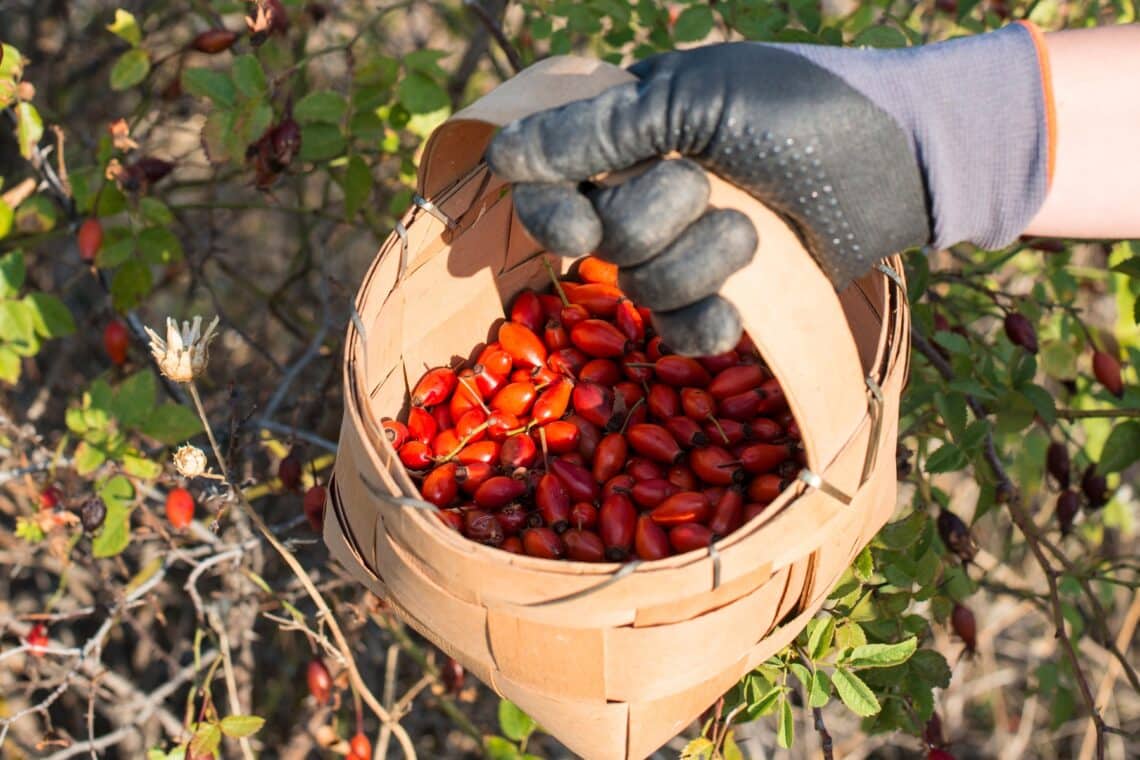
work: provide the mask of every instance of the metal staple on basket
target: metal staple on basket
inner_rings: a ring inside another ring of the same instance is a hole
[[[458,223],[434,204],[430,201],[416,193],[413,197],[413,202],[415,206],[427,212],[445,225],[449,231],[458,228]]]

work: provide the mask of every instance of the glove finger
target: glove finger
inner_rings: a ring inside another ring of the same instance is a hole
[[[627,267],[643,263],[658,253],[701,216],[707,206],[710,188],[705,172],[692,161],[680,159],[659,162],[645,172],[619,185],[599,189],[589,194],[602,226],[601,243],[596,252],[598,256],[620,266]]]
[[[733,305],[719,295],[712,295],[682,308],[670,311],[653,312],[652,317],[653,326],[665,344],[678,353],[689,356],[709,356],[723,353],[733,348],[739,340],[743,329],[739,313]]]
[[[594,251],[602,240],[603,231],[602,224],[588,198],[577,190],[576,185],[569,183],[521,183],[514,186],[513,199],[515,211],[527,232],[542,246],[549,251],[569,256],[581,255]]]
[[[643,264],[619,270],[619,286],[635,301],[657,311],[675,310],[716,293],[731,274],[749,263],[754,255],[758,241],[758,235],[750,219],[739,211],[728,209],[714,209],[705,213],[663,251]]]
[[[643,160],[670,150],[662,138],[669,105],[668,81],[656,77],[644,86],[640,83],[629,83],[616,86],[591,99],[576,101],[555,109],[546,110],[504,126],[488,146],[485,157],[494,172],[510,182],[550,182],[581,181],[600,173],[628,168]]]

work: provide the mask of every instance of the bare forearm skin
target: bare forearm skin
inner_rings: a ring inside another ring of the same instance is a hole
[[[1140,24],[1065,31],[1045,35],[1052,74],[1056,124],[1055,168],[1052,182],[1044,203],[1026,231],[1029,235],[1078,238],[1140,238]]]

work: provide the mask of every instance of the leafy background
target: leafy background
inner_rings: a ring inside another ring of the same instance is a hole
[[[358,728],[396,756],[401,744],[348,685],[345,650],[422,757],[563,757],[566,753],[525,715],[474,682],[333,566],[302,514],[302,491],[328,477],[341,415],[339,352],[358,278],[410,200],[419,146],[437,124],[524,64],[571,51],[623,64],[656,52],[706,41],[749,39],[902,47],[990,29],[1023,17],[1050,29],[1135,22],[1133,2],[891,2],[730,0],[722,2],[400,2],[7,0],[0,22],[0,373],[0,632],[0,735],[5,756],[62,758],[89,754],[89,742],[108,757],[242,756],[246,751],[286,758],[343,756]],[[1140,680],[1136,675],[1137,494],[1140,249],[1134,241],[1024,241],[1004,251],[955,250],[907,257],[916,355],[903,409],[898,513],[849,571],[827,607],[792,646],[746,678],[660,757],[816,757],[827,742],[837,757],[915,757],[928,751],[922,728],[936,711],[956,757],[1096,757],[1099,737],[1106,757],[1140,756]],[[155,374],[141,327],[196,314],[220,315],[223,327],[200,393],[243,496],[296,558],[340,620],[349,648],[339,648],[312,597],[219,482],[180,479],[169,462],[172,446],[207,441],[185,391]],[[176,531],[162,515],[165,495],[187,485],[198,503],[195,523]],[[1112,395],[1092,372],[1093,351],[1108,353],[1123,365],[1123,395]],[[312,698],[305,674],[314,657],[326,662],[334,680],[327,704]],[[102,336],[113,321],[130,336],[125,362],[113,361]],[[81,224],[98,218],[103,241],[92,261],[84,261]],[[1055,505],[1067,489],[1081,508],[1063,535]],[[1038,346],[1005,327],[1010,311],[1025,316]],[[1060,444],[1071,464],[1045,474],[1049,443]],[[1107,479],[1105,500],[1081,483],[1088,468]],[[278,477],[285,460],[301,469],[299,489]],[[977,632],[967,635],[958,609],[971,610]],[[43,494],[55,488],[60,504],[43,508]]]

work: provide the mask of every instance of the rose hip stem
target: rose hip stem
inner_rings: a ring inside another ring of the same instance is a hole
[[[469,383],[467,379],[457,374],[458,382],[462,384],[465,388],[472,396],[479,405],[484,413],[488,416],[490,416],[492,412],[485,404],[480,393],[477,388],[472,387]]]
[[[569,307],[570,303],[551,264],[546,256],[542,256],[541,260],[549,275],[554,288],[564,305]]]
[[[644,396],[638,399],[630,408],[619,432],[619,434],[624,435],[628,425],[633,416],[634,411],[642,404],[646,402]]]
[[[473,429],[457,443],[455,448],[446,456],[441,459],[437,460],[437,464],[447,463],[456,457],[468,443],[470,443],[472,438],[488,428],[489,423],[485,422]]]
[[[708,414],[708,419],[722,437],[725,444],[729,444],[729,439],[719,422],[713,414]]]
[[[549,473],[550,472],[547,441],[544,427],[539,427],[540,442],[543,456],[544,470]]]

